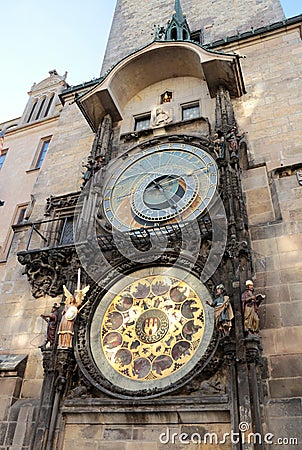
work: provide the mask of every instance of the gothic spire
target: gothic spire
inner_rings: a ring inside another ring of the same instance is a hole
[[[165,40],[190,40],[190,30],[184,13],[183,12],[180,0],[175,0],[174,10],[171,21],[167,24],[166,35]]]

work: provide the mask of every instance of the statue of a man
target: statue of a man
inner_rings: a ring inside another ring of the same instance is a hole
[[[259,326],[260,322],[259,315],[259,307],[261,303],[266,296],[262,294],[255,294],[254,289],[254,284],[252,280],[246,280],[246,289],[241,298],[242,302],[243,313],[244,321],[244,331],[248,333],[255,334],[259,334]]]
[[[72,348],[72,343],[74,332],[74,323],[77,317],[80,307],[85,296],[89,289],[89,285],[80,290],[75,290],[74,295],[69,292],[65,285],[63,287],[66,298],[66,305],[63,312],[58,332],[59,337],[58,344],[58,348],[63,348],[65,349]]]
[[[47,322],[47,328],[44,343],[38,347],[44,350],[47,348],[47,344],[49,344],[49,348],[52,348],[54,344],[56,335],[56,329],[59,316],[59,305],[56,303],[54,303],[51,310],[51,313],[47,315],[41,314],[41,318]]]
[[[232,308],[229,297],[226,294],[225,288],[223,284],[219,284],[216,288],[215,293],[215,300],[211,303],[207,301],[206,302],[208,305],[214,308],[214,312],[215,320],[216,327],[222,335],[227,336],[230,334],[231,326],[232,326],[231,322],[234,316]]]

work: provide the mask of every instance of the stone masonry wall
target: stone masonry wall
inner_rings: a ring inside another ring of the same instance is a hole
[[[302,355],[300,343],[302,338],[302,304],[301,300],[302,274],[301,250],[302,246],[302,215],[301,211],[302,187],[298,184],[295,171],[290,171],[288,175],[280,178],[274,173],[274,169],[282,170],[293,165],[302,166],[301,120],[302,118],[298,93],[302,91],[301,64],[302,43],[299,28],[294,28],[283,33],[277,33],[268,37],[230,47],[226,50],[234,50],[245,56],[241,61],[247,94],[234,102],[235,110],[241,131],[247,131],[250,148],[250,169],[243,172],[243,186],[245,191],[256,270],[255,285],[256,289],[266,293],[265,304],[260,308],[261,322],[261,337],[265,356],[268,361],[267,387],[268,391],[268,398],[265,411],[268,430],[277,436],[298,437],[301,443],[302,435],[299,425],[302,418],[301,398],[302,394]],[[295,448],[287,446],[283,448]]]
[[[203,28],[204,42],[208,42],[245,31],[263,26],[282,20],[284,16],[279,0],[246,0],[242,2],[236,2],[232,0],[182,0],[182,6],[187,18],[191,31]],[[165,26],[167,21],[171,19],[174,7],[174,0],[163,1],[159,0],[149,1],[147,5],[143,2],[136,2],[132,0],[117,0],[117,4],[101,73],[103,73],[120,60],[135,50],[151,42],[154,38],[154,26]]]
[[[79,449],[104,450],[161,450],[170,449],[180,450],[185,449],[192,450],[198,448],[208,447],[214,450],[231,450],[232,446],[229,442],[220,445],[214,440],[212,444],[198,443],[199,436],[203,439],[205,433],[216,434],[218,441],[222,439],[224,434],[230,432],[229,415],[227,411],[220,410],[201,410],[195,405],[181,407],[178,405],[176,411],[175,407],[167,406],[142,407],[135,410],[127,411],[127,406],[118,406],[101,408],[107,412],[103,414],[97,413],[96,408],[86,408],[86,414],[78,412],[76,408],[66,408],[64,415],[65,429],[64,443],[61,450],[73,450],[75,446]]]

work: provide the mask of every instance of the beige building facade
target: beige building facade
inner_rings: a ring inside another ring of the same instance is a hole
[[[299,94],[301,90],[301,16],[285,20],[279,1],[211,2],[153,0],[146,9],[134,2],[118,0],[100,79],[69,88],[64,77],[52,70],[46,79],[32,87],[23,117],[0,125],[5,134],[0,180],[1,253],[0,272],[1,323],[0,449],[25,450],[87,448],[103,450],[185,448],[237,449],[298,448],[301,443],[301,303],[301,204],[302,174]],[[78,289],[80,267],[80,287],[91,286],[72,320],[73,344],[63,347],[56,333],[54,341],[43,346],[47,323],[39,316],[49,314],[55,301],[63,314],[71,299],[63,293],[63,284],[73,293]],[[246,329],[241,295],[252,278],[256,292],[266,296],[255,315],[260,317],[260,328]],[[209,306],[216,298],[216,286],[223,283],[234,314],[230,330],[224,331],[215,322],[214,309]],[[169,33],[183,32],[182,38],[169,39]]]

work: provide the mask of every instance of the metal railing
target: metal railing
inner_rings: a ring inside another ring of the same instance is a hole
[[[73,216],[68,216],[68,217],[52,219],[36,222],[31,224],[30,228],[29,235],[26,246],[26,251],[34,249],[49,248],[68,245],[74,243],[73,228]]]
[[[101,233],[97,233],[97,242],[101,249],[105,251],[114,249],[119,240],[122,241],[129,237],[134,246],[143,250],[150,248],[152,238],[154,238],[159,242],[168,240],[172,242],[181,239],[185,236],[186,238],[195,236],[197,232],[202,236],[207,236],[211,233],[212,225],[210,219],[206,217],[198,221],[198,230],[196,223],[187,222],[180,225],[179,223],[137,229],[127,232],[113,233],[104,231]],[[75,244],[74,237],[74,216],[67,216],[69,217],[57,218],[36,222],[31,224],[25,251],[50,248],[71,245]],[[89,241],[89,235],[84,239]]]

